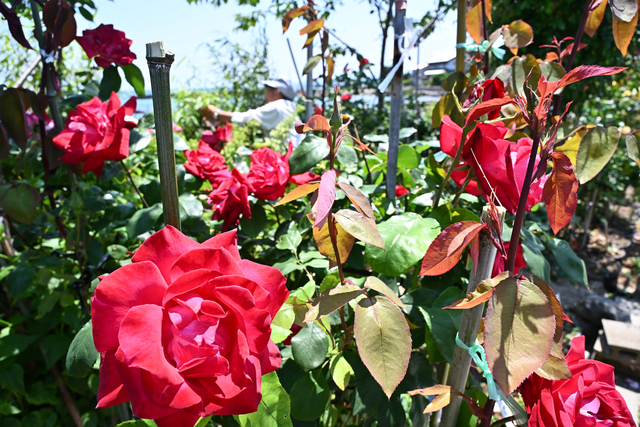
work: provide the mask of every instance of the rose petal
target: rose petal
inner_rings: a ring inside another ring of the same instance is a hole
[[[153,304],[160,305],[167,286],[157,267],[152,262],[143,262],[124,266],[104,278],[99,284],[92,299],[93,336],[96,349],[100,352],[117,349],[118,345],[118,335],[121,322],[131,307],[147,304]]]
[[[115,350],[105,352],[101,353],[101,359],[99,375],[99,385],[97,398],[98,402],[97,408],[105,408],[129,401],[129,397],[119,376],[115,364]]]
[[[237,230],[232,230],[222,233],[218,234],[210,239],[209,239],[202,244],[202,247],[209,248],[223,248],[227,250],[233,257],[237,261],[241,260],[237,245]]]
[[[207,269],[201,269],[197,270],[193,270],[176,279],[168,288],[162,300],[162,305],[165,306],[167,302],[176,297],[184,294],[200,287],[212,280],[220,276],[220,274],[211,271]]]
[[[166,416],[154,419],[155,422],[158,427],[193,427],[196,423],[200,417],[197,415],[184,411],[180,411],[173,414]]]
[[[199,269],[206,269],[221,275],[229,275],[244,276],[243,270],[240,268],[231,254],[223,248],[200,248],[189,251],[178,258],[172,267],[169,274],[171,282],[175,281],[181,276],[187,272]]]
[[[286,279],[278,269],[268,266],[263,265],[247,260],[239,260],[238,265],[242,270],[245,276],[258,284],[269,293],[269,311],[273,318],[289,296],[289,292],[286,287]]]

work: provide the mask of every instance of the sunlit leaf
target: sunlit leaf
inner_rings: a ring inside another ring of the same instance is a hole
[[[364,286],[365,289],[372,289],[388,298],[395,304],[402,308],[406,308],[405,304],[403,303],[393,290],[382,281],[376,277],[371,276],[366,279]]]
[[[606,165],[612,157],[618,145],[620,137],[620,131],[615,127],[603,128],[605,127],[595,127],[588,130],[582,139],[577,154],[575,172],[580,184],[584,184],[596,176]]]
[[[637,163],[640,168],[640,132],[636,132],[636,133],[626,136],[627,155],[631,159]]]
[[[496,98],[478,104],[469,111],[465,124],[466,126],[476,120],[482,116],[502,107],[509,104],[513,104],[514,100],[510,98]]]
[[[282,24],[283,34],[287,31],[293,19],[297,17],[305,15],[305,10],[314,11],[309,5],[305,5],[299,8],[289,10],[284,16],[282,20]]]
[[[638,9],[637,0],[609,0],[609,4],[614,18],[620,20],[624,22],[630,22],[637,14]]]
[[[542,366],[535,370],[536,374],[546,379],[551,380],[561,380],[568,379],[572,378],[572,374],[564,358],[550,355],[547,359]]]
[[[342,182],[338,182],[338,186],[345,194],[353,204],[356,208],[362,215],[371,225],[373,227],[377,230],[374,213],[370,202],[367,198],[361,191],[349,184]]]
[[[307,34],[307,39],[303,47],[304,48],[308,47],[312,43],[313,39],[318,32],[324,27],[324,19],[322,18],[310,22],[307,26],[300,30],[300,35]]]
[[[480,44],[483,39],[483,24],[484,22],[482,10],[482,2],[479,2],[467,12],[465,22],[467,31],[476,44]]]
[[[497,277],[487,279],[480,283],[474,291],[470,293],[463,299],[462,299],[442,308],[449,309],[467,309],[472,308],[489,300],[494,288],[501,282],[509,277],[509,271],[501,272]]]
[[[510,394],[535,370],[543,364],[550,354],[555,328],[555,320],[552,307],[545,295],[537,286],[523,279],[510,278],[497,285],[489,301],[485,323],[485,339],[484,346],[488,363],[495,379],[505,393]]]
[[[282,205],[299,198],[309,194],[315,191],[319,188],[320,183],[307,183],[309,184],[304,184],[295,188],[287,194],[279,201],[274,205],[277,206]]]
[[[300,135],[309,131],[321,131],[330,132],[331,128],[327,120],[324,116],[316,114],[312,116],[306,124],[296,123],[296,130]]]
[[[473,221],[462,221],[448,227],[441,233],[436,238],[429,247],[424,258],[421,269],[420,275],[425,276],[434,276],[443,274],[452,269],[459,261],[464,249],[482,230],[486,228],[485,224],[480,223]]]
[[[330,267],[333,267],[337,265],[337,260],[333,246],[330,238],[329,227],[329,221],[325,221],[321,229],[314,227],[312,228],[313,236],[319,251],[321,253],[329,259]],[[336,223],[335,226],[337,245],[341,263],[344,265],[355,242],[355,238],[341,227],[339,223]]]
[[[345,391],[350,382],[350,378],[356,374],[353,369],[346,359],[342,354],[338,354],[331,360],[330,367],[330,372],[335,384],[343,391]]]
[[[334,216],[336,220],[344,230],[359,240],[382,249],[386,247],[378,229],[373,227],[360,213],[352,210],[343,209],[335,213]]]
[[[303,68],[302,74],[305,75],[312,71],[320,62],[322,58],[322,55],[316,55],[309,58],[307,62]]]
[[[316,218],[313,224],[314,228],[322,228],[330,213],[334,203],[336,194],[335,188],[336,184],[336,174],[335,170],[331,169],[324,172],[321,178],[321,181],[318,189],[317,208]]]
[[[329,315],[355,298],[363,294],[364,292],[360,287],[347,283],[324,291],[313,301],[304,319],[305,322],[310,322]]]
[[[593,37],[596,31],[602,23],[605,13],[608,0],[602,0],[594,9],[590,11],[586,22],[584,32],[590,36],[588,37]]]
[[[555,235],[571,221],[577,205],[577,197],[578,181],[574,173],[573,166],[567,156],[562,153],[557,152],[552,154],[553,165],[553,169],[551,174],[544,185],[542,200],[544,200],[550,225]]]
[[[382,388],[387,397],[391,395],[405,375],[407,370],[411,353],[411,337],[408,324],[402,311],[392,302],[388,298],[378,296],[371,299],[366,297],[360,301],[355,311],[354,330],[358,351],[363,362],[374,378]]]
[[[511,49],[516,49],[525,47],[533,42],[533,30],[531,26],[522,20],[515,20],[503,29],[503,37],[505,46]]]
[[[632,39],[635,34],[635,30],[638,22],[638,14],[636,13],[629,23],[618,19],[614,15],[613,20],[613,35],[615,43],[617,47],[623,56],[626,56],[627,51]]]

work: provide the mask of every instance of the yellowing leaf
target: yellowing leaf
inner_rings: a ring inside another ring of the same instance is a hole
[[[466,17],[466,27],[467,31],[473,40],[478,44],[483,40],[483,27],[482,4],[479,2],[472,8],[467,12]]]
[[[305,14],[305,10],[309,10],[313,12],[313,9],[307,5],[288,11],[283,17],[282,21],[283,35],[287,31],[292,20],[297,17],[301,16]]]
[[[320,184],[318,183],[308,183],[295,188],[290,192],[286,195],[277,203],[273,206],[279,206],[287,203],[309,194],[317,190]]]
[[[522,48],[532,43],[534,35],[532,27],[521,19],[513,22],[504,28],[503,35],[505,46],[511,49],[515,49]]]
[[[322,18],[310,22],[307,26],[300,30],[300,35],[307,34],[307,39],[303,47],[304,48],[308,47],[311,43],[316,34],[324,27],[324,19]]]
[[[506,271],[493,278],[488,279],[480,283],[474,291],[466,296],[466,298],[459,300],[447,306],[443,307],[445,309],[468,309],[476,306],[489,300],[494,288],[501,282],[509,277],[509,272]]]
[[[613,35],[615,43],[622,55],[626,57],[627,50],[630,43],[634,35],[638,20],[638,14],[637,11],[633,19],[629,22],[625,22],[616,18],[614,15],[613,20]]]
[[[355,298],[363,294],[365,292],[359,287],[348,283],[343,285],[339,285],[323,292],[313,301],[303,321],[308,322],[316,320],[328,315],[337,310]]]
[[[605,14],[606,8],[608,1],[606,0],[602,0],[598,6],[593,10],[589,14],[586,23],[584,31],[589,37],[593,37],[596,31],[601,24]]]
[[[330,267],[333,267],[337,265],[337,260],[330,237],[328,225],[330,221],[325,221],[321,229],[314,227],[312,228],[314,240],[315,240],[319,251],[321,253],[329,259]],[[335,223],[337,245],[341,263],[342,265],[346,261],[355,242],[355,238],[341,227],[339,223]],[[307,215],[311,221],[310,214]]]
[[[579,148],[581,142],[588,129],[596,126],[594,125],[584,125],[579,127],[570,133],[568,137],[563,140],[561,145],[557,145],[555,149],[556,152],[560,152],[566,155],[574,166],[576,164],[576,160],[577,152]]]
[[[349,384],[351,376],[355,376],[355,372],[351,366],[342,354],[338,354],[331,359],[330,366],[330,370],[332,378],[337,386],[343,391],[346,389]]]

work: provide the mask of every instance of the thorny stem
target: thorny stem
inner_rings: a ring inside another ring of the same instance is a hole
[[[480,425],[480,427],[488,427],[491,425],[491,421],[493,413],[493,409],[495,404],[495,401],[491,399],[487,399],[487,400],[484,407],[484,413],[485,417],[482,421]]]
[[[466,138],[472,126],[468,125],[463,128],[461,139],[458,150],[449,168],[441,186],[439,187],[438,192],[434,200],[433,207],[434,210],[438,208],[439,202],[443,192],[448,182],[451,177],[453,170],[457,165],[462,154],[462,152]]]
[[[149,206],[139,189],[135,183],[129,170],[123,160],[121,160],[121,163],[130,181],[136,192],[140,198],[145,208],[149,208]]]
[[[516,255],[525,213],[526,205],[531,185],[532,177],[541,136],[539,133],[535,133],[533,141],[530,156],[522,189],[515,218],[514,220],[512,234],[510,242],[507,260],[505,265],[506,269],[513,273],[514,271]]]
[[[585,0],[585,4],[583,12],[577,33],[574,42],[572,50],[565,67],[565,70],[569,71],[573,65],[575,57],[579,48],[580,43],[584,33],[584,31],[589,14],[589,10],[590,10],[594,0]],[[562,102],[562,98],[563,92],[559,93],[561,94],[556,95],[552,115],[557,116],[560,112]]]

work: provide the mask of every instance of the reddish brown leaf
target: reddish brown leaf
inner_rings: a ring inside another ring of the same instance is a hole
[[[486,229],[486,225],[473,221],[464,221],[452,225],[448,227],[436,237],[429,247],[423,261],[420,276],[434,276],[443,274],[450,270],[456,265],[460,258],[464,249],[475,237],[481,230]]]
[[[482,116],[502,107],[509,104],[513,104],[516,102],[510,98],[496,98],[478,104],[470,110],[465,122],[465,126],[481,117]]]
[[[349,184],[343,182],[339,182],[338,185],[340,188],[366,220],[376,229],[377,229],[375,218],[371,204],[365,195],[360,191],[354,187]]]
[[[613,20],[613,35],[615,43],[622,55],[626,57],[627,50],[630,43],[635,33],[635,31],[638,21],[638,14],[637,11],[631,22],[627,22],[617,19],[614,15]]]
[[[606,0],[601,0],[596,6],[595,8],[590,11],[587,19],[584,31],[589,37],[593,37],[596,31],[601,24],[605,14],[606,8],[608,1]]]
[[[545,62],[557,61],[559,58],[556,52],[547,52],[546,55]]]
[[[627,69],[627,67],[604,67],[589,65],[583,65],[578,67],[577,67],[567,73],[562,79],[557,82],[558,85],[554,91],[560,88],[576,82],[590,77],[617,74]]]
[[[320,183],[308,183],[295,188],[290,192],[286,195],[277,203],[274,206],[282,205],[311,193],[318,189]]]
[[[482,282],[477,286],[476,290],[471,293],[467,294],[466,298],[461,299],[447,306],[443,307],[445,309],[468,309],[476,306],[489,300],[494,288],[501,282],[509,277],[510,272],[506,271],[493,278],[488,279]]]
[[[76,33],[76,23],[72,10],[66,1],[52,0],[48,0],[43,9],[43,19],[48,31],[54,35],[54,39],[57,45],[61,47],[66,47],[75,39]]]
[[[283,35],[287,31],[293,19],[294,19],[305,14],[305,10],[309,10],[313,12],[313,9],[307,5],[288,11],[283,17],[282,21]]]
[[[32,49],[24,34],[21,22],[16,12],[5,4],[0,1],[0,13],[6,20],[8,24],[9,30],[12,36],[19,44],[28,49]]]
[[[556,152],[552,154],[552,158],[554,166],[551,174],[544,186],[542,199],[544,200],[551,228],[555,234],[570,222],[577,206],[577,191],[579,184],[573,170],[573,166],[568,158],[565,154]]]
[[[376,156],[377,156],[377,154],[371,150],[368,146],[355,137],[351,135],[348,135],[348,137],[358,143],[359,147],[363,150],[365,150]]]
[[[321,115],[316,114],[312,116],[306,124],[299,122],[295,122],[295,128],[297,133],[301,134],[305,133],[309,131],[321,131],[330,132],[331,128],[326,118]]]
[[[448,385],[436,385],[428,388],[414,390],[407,392],[412,396],[417,395],[430,396],[437,395],[437,397],[433,399],[425,409],[423,413],[425,414],[434,412],[439,410],[446,406],[450,403],[453,396],[460,396],[466,400],[473,415],[479,418],[485,418],[483,411],[471,397],[464,394],[458,390]]]
[[[323,173],[318,191],[317,210],[316,218],[314,224],[314,228],[322,228],[324,225],[332,209],[335,198],[336,172],[332,169],[331,169]]]

